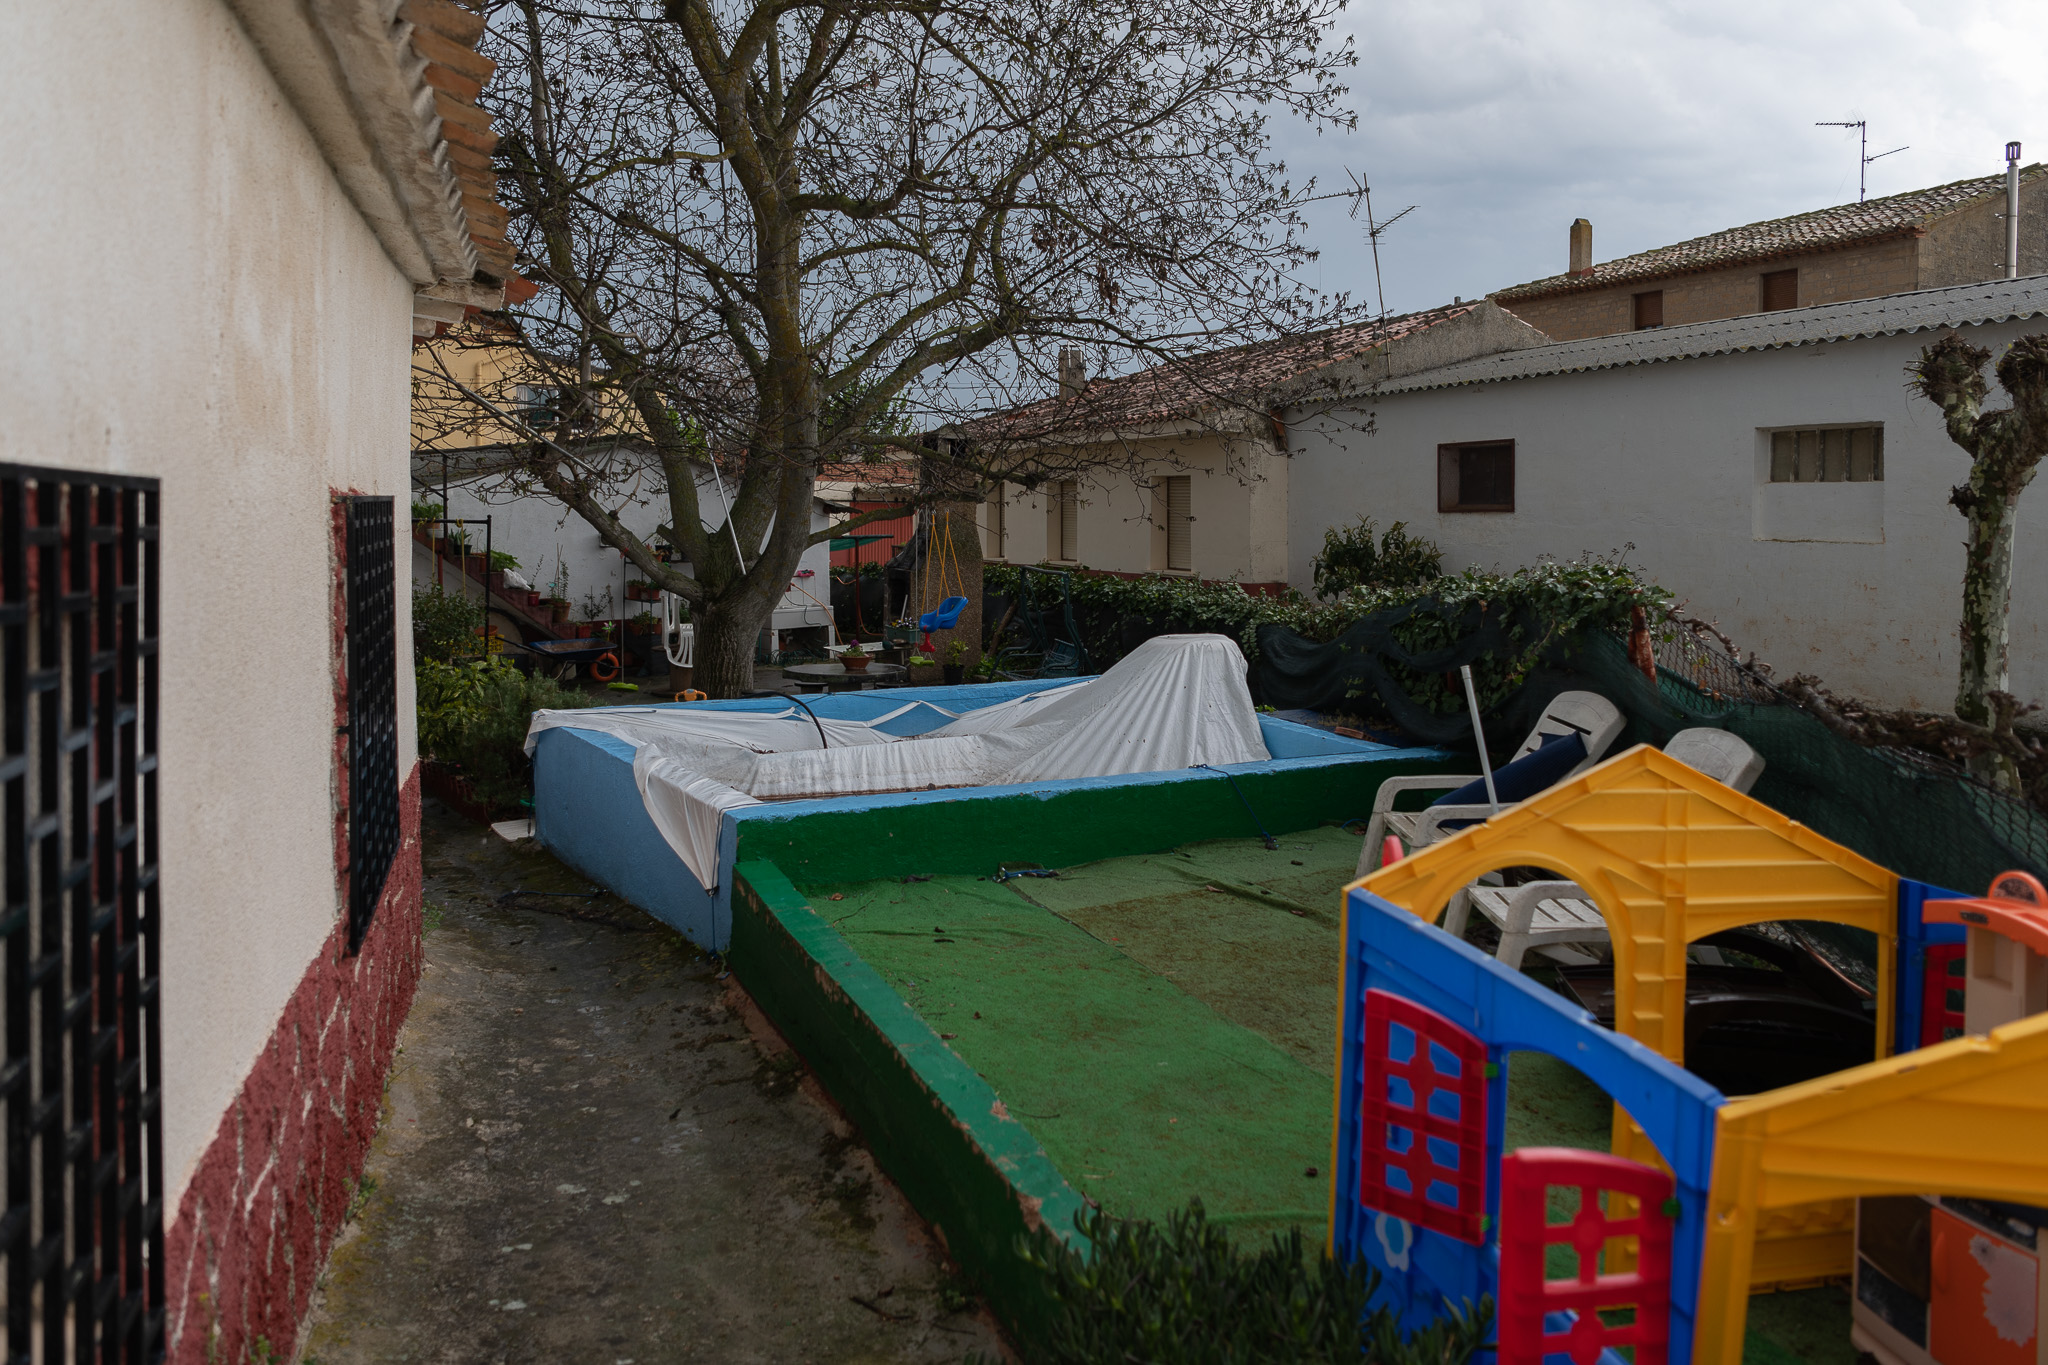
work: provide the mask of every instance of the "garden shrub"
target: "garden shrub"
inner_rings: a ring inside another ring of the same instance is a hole
[[[1432,541],[1407,533],[1405,522],[1397,521],[1375,542],[1376,524],[1370,517],[1361,517],[1353,526],[1327,528],[1322,553],[1311,562],[1316,596],[1329,600],[1357,587],[1396,589],[1424,585],[1442,576],[1441,549]]]
[[[539,709],[567,709],[595,704],[582,693],[565,689],[550,678],[525,674],[500,657],[446,662],[423,658],[415,664],[419,746],[421,753],[468,778],[478,798],[493,808],[512,808],[530,789],[531,764],[523,749],[533,712]]]
[[[1199,1198],[1161,1225],[1087,1209],[1075,1222],[1092,1248],[1083,1252],[1042,1233],[1026,1255],[1041,1275],[1052,1308],[1048,1328],[1030,1360],[1048,1365],[1102,1365],[1111,1361],[1162,1365],[1464,1365],[1488,1342],[1492,1313],[1490,1300],[1453,1312],[1404,1340],[1387,1308],[1370,1306],[1378,1285],[1377,1273],[1363,1261],[1341,1262],[1307,1248],[1298,1227],[1259,1250],[1243,1250],[1207,1218]]]
[[[439,583],[426,587],[415,587],[413,591],[413,633],[416,658],[446,662],[460,654],[473,654],[481,643],[476,633],[484,623],[481,603],[457,593],[446,592]]]
[[[1673,603],[1670,592],[1640,577],[1618,557],[1545,562],[1501,574],[1474,569],[1404,584],[1353,587],[1332,601],[1314,601],[1293,589],[1256,594],[1233,582],[1203,582],[1160,574],[1128,579],[1076,570],[1070,578],[1075,617],[1093,669],[1106,669],[1144,639],[1168,631],[1221,633],[1237,640],[1257,672],[1260,628],[1277,625],[1317,643],[1330,642],[1370,615],[1396,609],[1416,609],[1394,632],[1404,649],[1427,650],[1463,637],[1478,614],[1509,622],[1513,653],[1475,666],[1483,703],[1518,684],[1541,655],[1555,643],[1588,631],[1625,631],[1632,607],[1644,606],[1653,624],[1661,622]],[[1018,598],[1021,571],[1013,565],[985,564],[984,594],[1004,606]],[[1464,704],[1440,678],[1411,678],[1418,702],[1448,712]],[[1035,599],[1049,629],[1063,634],[1058,592],[1039,580]],[[985,604],[983,621],[998,624],[1004,607]],[[1008,643],[1016,644],[1025,631],[1013,625]]]

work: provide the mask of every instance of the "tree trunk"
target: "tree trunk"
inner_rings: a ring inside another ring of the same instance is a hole
[[[1987,694],[2008,689],[2009,625],[2013,528],[2010,506],[1993,490],[1979,490],[1979,499],[1969,513],[1960,639],[1961,651],[1959,686],[1955,708],[1958,718],[1978,725],[1990,725],[1992,716]]]
[[[743,698],[754,690],[753,671],[756,643],[763,620],[761,612],[749,609],[738,598],[706,602],[693,615],[695,627],[693,680],[696,687],[715,699]]]

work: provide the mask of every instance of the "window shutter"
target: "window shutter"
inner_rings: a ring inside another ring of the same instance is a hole
[[[1167,567],[1173,570],[1189,570],[1193,568],[1191,542],[1191,476],[1172,476],[1165,479],[1167,498]]]
[[[1078,561],[1078,502],[1076,482],[1063,480],[1059,485],[1059,558],[1064,561]]]

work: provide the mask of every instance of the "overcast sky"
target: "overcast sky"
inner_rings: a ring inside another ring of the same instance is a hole
[[[1359,133],[1315,139],[1296,126],[1275,128],[1290,171],[1342,186],[1346,168],[1369,177],[1378,216],[1419,205],[1380,239],[1387,307],[1401,313],[1564,271],[1569,222],[1582,215],[1593,223],[1595,260],[1607,260],[1712,231],[1857,199],[1856,131],[1812,126],[1819,119],[1868,119],[1872,153],[1910,143],[1910,149],[1869,165],[1871,198],[2002,170],[2003,143],[2021,139],[2029,162],[2048,159],[2048,4],[2018,0],[1995,6],[1975,0],[1802,0],[1798,3],[1647,3],[1611,0],[1355,0],[1343,20],[1361,56],[1352,81]],[[1324,254],[1308,281],[1372,302],[1372,269],[1363,231],[1339,206],[1321,205],[1312,239]]]

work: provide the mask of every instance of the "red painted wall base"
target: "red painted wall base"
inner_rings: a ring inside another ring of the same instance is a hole
[[[338,1232],[378,1122],[383,1087],[421,972],[422,865],[419,838],[419,774],[416,766],[401,789],[402,843],[359,955],[347,955],[347,915],[338,917],[331,935],[302,978],[188,1184],[166,1240],[169,1360],[197,1365],[255,1359],[259,1337],[279,1359],[290,1359],[316,1278]]]

